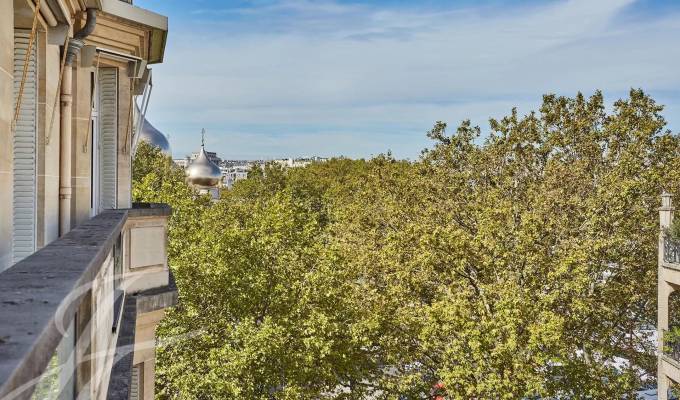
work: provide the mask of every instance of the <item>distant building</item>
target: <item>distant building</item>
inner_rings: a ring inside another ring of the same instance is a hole
[[[206,151],[205,153],[209,161],[210,160],[214,164],[219,166],[222,162],[222,160],[218,157],[216,152],[212,152]],[[200,155],[200,151],[192,153],[190,157],[189,156],[190,163],[197,159]]]
[[[268,161],[284,168],[300,168],[316,162],[324,162],[328,160],[327,158],[318,157],[278,159],[269,161],[261,160],[233,160],[235,159],[223,160],[214,152],[206,151],[202,148],[200,152],[195,152],[185,158],[173,160],[175,164],[185,169],[189,168],[198,158],[204,158],[219,168],[221,176],[221,186],[230,190],[235,183],[241,180],[247,179],[249,173],[255,166],[264,169],[264,166]],[[200,156],[203,151],[204,157]]]
[[[180,159],[174,159],[173,161],[176,165],[185,169],[189,166],[191,160],[190,157],[187,156],[187,157]]]
[[[220,166],[224,168],[242,166],[248,167],[253,164],[258,165],[263,165],[265,161],[261,160],[222,160]]]
[[[237,165],[229,167],[221,167],[220,169],[222,173],[223,179],[223,186],[228,189],[231,189],[236,182],[246,179],[251,168],[251,165],[248,164],[244,165]]]
[[[680,375],[680,340],[672,331],[674,327],[672,322],[673,314],[677,315],[678,309],[673,306],[678,304],[677,300],[680,284],[680,245],[668,232],[673,224],[675,212],[671,194],[664,192],[662,196],[661,208],[659,208],[659,215],[660,225],[657,273],[658,277],[657,296],[657,368],[658,400],[669,400],[669,390],[677,382]]]
[[[314,162],[324,162],[328,159],[314,156],[310,158],[297,158],[279,159],[273,160],[273,163],[277,164],[285,168],[295,168],[304,167]]]

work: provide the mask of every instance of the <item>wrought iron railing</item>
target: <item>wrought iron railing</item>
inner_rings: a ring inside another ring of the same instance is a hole
[[[680,264],[680,241],[673,239],[669,237],[665,237],[664,240],[663,250],[664,262],[676,264]]]
[[[663,333],[663,353],[674,360],[680,362],[680,330],[674,329],[669,331],[665,330]]]

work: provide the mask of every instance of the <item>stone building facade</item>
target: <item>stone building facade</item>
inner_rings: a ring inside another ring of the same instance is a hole
[[[680,383],[680,341],[678,337],[673,338],[668,333],[672,327],[671,320],[672,312],[678,312],[670,307],[673,303],[680,304],[672,301],[673,295],[678,296],[680,285],[680,244],[671,238],[668,232],[673,221],[675,208],[674,208],[671,194],[666,193],[662,194],[662,204],[659,210],[660,226],[658,261],[658,313],[657,317],[658,357],[657,375],[658,389],[658,400],[669,400],[669,390],[673,384]]]
[[[131,203],[132,150],[136,128],[143,116],[133,111],[134,104],[148,102],[151,79],[150,66],[163,60],[168,27],[167,18],[122,0],[1,0],[0,9],[0,217],[0,399],[154,399],[154,331],[165,309],[175,303],[178,296],[168,269],[166,253],[168,206]]]

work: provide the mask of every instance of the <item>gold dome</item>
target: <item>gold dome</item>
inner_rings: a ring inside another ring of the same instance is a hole
[[[164,134],[151,125],[145,117],[144,119],[139,137],[139,140],[144,141],[153,146],[159,148],[161,152],[167,156],[172,156],[172,154],[169,142]]]
[[[186,172],[188,182],[193,185],[205,188],[218,186],[222,179],[222,175],[219,167],[208,158],[203,145],[196,159],[187,167]]]

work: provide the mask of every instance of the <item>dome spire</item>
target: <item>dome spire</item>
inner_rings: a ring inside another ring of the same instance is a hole
[[[204,149],[205,135],[206,132],[205,128],[202,128],[201,137],[201,147],[203,147]]]

